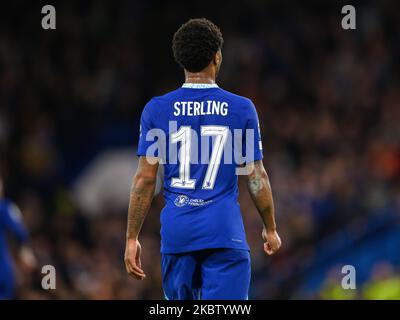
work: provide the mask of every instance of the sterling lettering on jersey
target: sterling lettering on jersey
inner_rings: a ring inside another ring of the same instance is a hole
[[[215,115],[228,116],[228,103],[220,101],[209,100],[207,101],[200,101],[202,102],[194,101],[178,101],[174,103],[174,116],[192,116],[211,115]]]

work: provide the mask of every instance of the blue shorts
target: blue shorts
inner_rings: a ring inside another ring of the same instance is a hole
[[[248,295],[251,273],[250,253],[246,250],[234,249],[209,249],[197,251],[177,254],[162,254],[162,273],[164,294],[166,299],[171,300],[244,300],[248,299]]]

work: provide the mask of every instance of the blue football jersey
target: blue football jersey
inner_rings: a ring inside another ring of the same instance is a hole
[[[237,169],[241,164],[262,159],[262,149],[257,112],[251,100],[231,93],[220,88],[215,84],[189,84],[185,83],[181,88],[150,100],[146,105],[142,113],[140,134],[137,155],[142,156],[154,156],[160,159],[164,167],[164,188],[165,206],[161,213],[161,253],[178,253],[215,248],[228,248],[249,250],[245,234],[238,198]]]

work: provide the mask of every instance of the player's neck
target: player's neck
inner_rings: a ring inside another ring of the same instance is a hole
[[[185,71],[185,83],[191,83],[210,84],[214,84],[215,82],[215,76],[214,76],[207,72],[201,71],[203,72],[193,73]]]

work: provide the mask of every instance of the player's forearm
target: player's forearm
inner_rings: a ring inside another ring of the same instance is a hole
[[[261,217],[265,227],[268,231],[276,229],[275,216],[275,212],[273,199],[272,192],[268,176],[262,164],[263,163],[255,163],[253,171],[249,174],[248,181],[248,189],[255,205]]]
[[[130,239],[137,239],[145,218],[150,207],[151,203],[154,193],[155,189],[156,181],[155,179],[139,175],[136,175],[133,180],[131,189],[129,205],[128,211],[127,232],[126,236]]]

